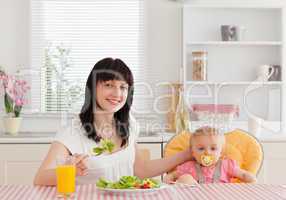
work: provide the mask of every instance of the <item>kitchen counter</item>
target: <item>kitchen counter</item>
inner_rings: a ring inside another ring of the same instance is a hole
[[[20,143],[27,144],[25,143],[32,144],[48,144],[52,142],[55,135],[55,133],[47,132],[36,133],[32,132],[22,132],[15,136],[13,136],[8,134],[0,133],[0,144],[5,144],[3,143],[10,144],[22,144]],[[166,143],[175,135],[174,133],[166,132],[161,132],[157,133],[150,133],[152,134],[141,133],[137,141],[139,143]],[[273,135],[269,134],[269,135],[261,137],[258,138],[260,142],[264,143],[281,142],[286,142],[286,135],[279,134]]]
[[[6,135],[0,132],[0,184],[32,184],[34,175],[40,164],[50,148],[50,144],[56,133],[27,133],[20,133],[16,136]],[[264,154],[263,155],[263,165],[258,176],[258,183],[281,184],[285,184],[285,177],[280,175],[285,173],[286,163],[286,152],[285,154],[286,137],[270,135],[260,139]],[[159,159],[163,156],[165,143],[175,134],[165,133],[149,133],[147,134],[143,132],[138,139],[138,147],[141,149],[148,149],[150,152],[150,159]],[[9,173],[6,172],[9,166]],[[16,177],[22,177],[20,179]]]
[[[55,133],[45,132],[38,133],[28,132],[20,132],[22,133],[18,133],[18,135],[14,136],[8,134],[0,133],[0,144],[22,144],[20,143],[27,144],[47,144],[52,142],[55,135]],[[137,142],[140,143],[166,143],[171,138],[175,135],[174,134],[165,132],[160,133],[144,134],[140,134],[138,139]]]

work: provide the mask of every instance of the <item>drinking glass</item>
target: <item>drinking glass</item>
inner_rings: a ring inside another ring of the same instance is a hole
[[[71,198],[74,196],[75,190],[75,184],[76,170],[74,162],[74,158],[72,156],[68,156],[66,157],[57,157],[56,175],[57,179],[57,197],[60,198],[66,199]]]

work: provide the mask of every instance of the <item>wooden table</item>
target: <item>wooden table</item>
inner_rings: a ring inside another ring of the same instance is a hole
[[[195,187],[177,186],[171,186],[166,189],[150,193],[131,194],[127,193],[120,194],[104,193],[97,191],[95,185],[77,185],[76,192],[74,199],[81,200],[147,200],[279,200],[286,199],[286,186],[280,185],[245,184],[206,184]],[[57,199],[56,194],[56,187],[44,187],[20,185],[17,186],[13,185],[2,185],[0,188],[0,200],[52,200]]]

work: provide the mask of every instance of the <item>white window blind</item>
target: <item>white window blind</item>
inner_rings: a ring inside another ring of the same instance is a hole
[[[31,31],[32,37],[31,52],[32,56],[31,61],[32,69],[40,72],[38,76],[33,76],[32,87],[32,108],[37,108],[42,112],[57,112],[64,111],[71,108],[73,112],[78,112],[83,102],[84,95],[82,96],[88,75],[96,62],[105,57],[119,57],[131,68],[137,84],[146,81],[146,70],[144,70],[144,28],[143,17],[144,9],[143,0],[31,0]],[[135,91],[134,106],[138,111],[145,110],[142,96],[145,92],[143,87],[138,87]]]

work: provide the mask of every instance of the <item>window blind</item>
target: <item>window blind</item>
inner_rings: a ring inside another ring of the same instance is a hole
[[[148,105],[146,105],[144,96],[146,87],[142,87],[142,83],[145,83],[147,74],[146,68],[144,68],[144,25],[143,17],[144,9],[143,0],[31,0],[31,56],[31,66],[33,70],[39,71],[39,75],[33,77],[32,81],[31,102],[34,109],[38,108],[41,112],[59,112],[68,110],[74,112],[78,112],[82,105],[84,97],[83,93],[87,77],[96,62],[105,57],[114,57],[121,58],[131,69],[138,85],[135,89],[134,104],[133,108],[137,111],[144,111]]]

